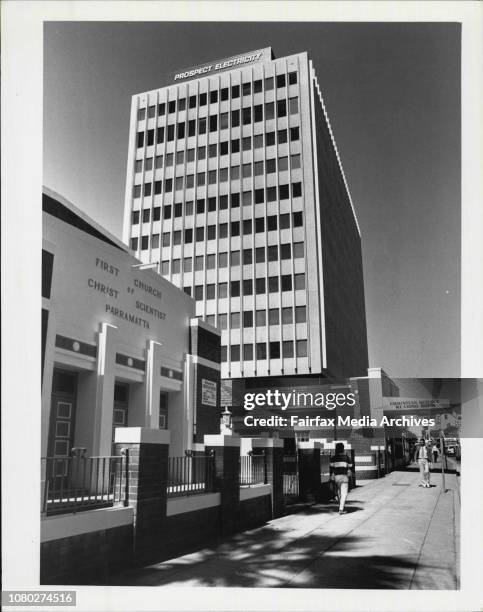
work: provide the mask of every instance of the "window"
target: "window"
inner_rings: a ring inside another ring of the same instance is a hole
[[[257,310],[256,313],[256,325],[257,327],[266,325],[266,311],[264,310]]]
[[[227,298],[228,296],[228,285],[225,281],[224,283],[219,283],[218,288],[218,298],[220,299]]]
[[[304,290],[305,288],[305,276],[302,272],[302,274],[295,274],[295,290]]]
[[[192,175],[187,175],[186,180],[186,187],[187,189],[195,187],[194,186],[194,175],[190,174]]]
[[[227,328],[227,314],[219,314],[218,317],[218,327],[222,330],[228,329]],[[224,348],[226,352],[226,347],[222,347],[223,350]],[[225,360],[226,362],[226,357]]]
[[[277,116],[278,118],[285,117],[287,113],[286,101],[284,100],[281,100],[277,101]]]
[[[160,103],[158,106],[158,115],[160,116],[164,116],[166,112],[166,104],[164,103]]]
[[[228,236],[228,225],[227,223],[223,223],[219,225],[219,238],[227,238]]]
[[[288,157],[286,156],[284,156],[279,158],[279,171],[283,171],[288,170]]]
[[[197,174],[197,186],[204,186],[205,184],[206,179],[205,174],[204,172],[201,172]]]
[[[301,212],[297,212],[293,213],[293,226],[295,227],[299,227],[303,226],[303,213]]]
[[[132,224],[134,225],[139,224],[140,216],[140,212],[138,211],[133,211],[132,214]]]
[[[251,234],[252,232],[252,220],[250,219],[245,219],[243,222],[243,233],[244,235]]]
[[[188,273],[192,271],[192,258],[190,257],[185,257],[183,261],[183,268],[184,272]]]
[[[239,85],[235,85],[231,87],[231,95],[232,99],[240,97],[240,89]]]
[[[210,92],[210,104],[213,104],[217,102],[218,100],[218,91],[216,90]]]
[[[242,149],[243,151],[247,151],[251,150],[251,138],[249,135],[248,137],[244,137],[242,140]]]
[[[217,171],[215,170],[210,170],[208,173],[208,184],[216,184],[217,178]]]
[[[196,230],[196,240],[197,242],[201,242],[204,241],[204,227],[197,227]]]
[[[273,119],[274,119],[274,103],[272,102],[267,102],[269,103],[265,103],[265,118],[267,121]]]
[[[229,348],[231,348],[231,361],[239,361],[240,359],[240,346],[238,345],[233,345]]]
[[[169,167],[173,166],[173,163],[174,157],[173,153],[170,153],[166,155],[166,166]]]
[[[195,286],[194,299],[198,301],[204,300],[203,299],[203,286],[201,285],[197,286]]]
[[[173,141],[175,136],[175,125],[169,125],[167,129],[167,138],[168,142],[171,141]]]
[[[173,259],[172,264],[172,273],[175,274],[179,274],[180,272],[180,259]]]
[[[243,202],[243,206],[248,206],[252,204],[252,192],[250,191],[246,191],[242,193]]]
[[[203,93],[199,94],[199,106],[203,106],[207,104],[207,93]]]
[[[280,185],[279,188],[279,199],[281,200],[290,198],[289,197],[289,185]]]
[[[276,215],[272,215],[267,217],[267,231],[273,231],[277,230],[278,217]]]
[[[168,114],[174,113],[176,110],[176,102],[174,101],[170,101],[168,104]]]
[[[307,341],[305,340],[297,340],[296,347],[297,357],[307,357]]]
[[[292,324],[293,322],[293,312],[291,307],[284,307],[286,308],[282,308],[282,323],[283,325]]]
[[[228,141],[225,141],[220,143],[220,156],[227,155],[229,151],[228,145]]]
[[[178,111],[184,111],[186,108],[186,99],[184,98],[178,100]]]
[[[143,223],[148,223],[150,219],[150,209],[144,209],[143,212]]]
[[[232,128],[237,127],[240,125],[240,111],[238,110],[232,110],[231,113],[231,126]]]
[[[302,195],[302,190],[301,183],[299,182],[297,183],[293,183],[292,186],[292,198],[299,197]]]
[[[272,77],[267,77],[269,78],[265,78],[265,90],[268,91],[273,89],[274,87],[274,78]]]
[[[277,75],[276,80],[277,84],[277,88],[280,88],[285,87],[286,83],[285,74],[279,74],[281,75]]]
[[[263,247],[257,247],[255,251],[256,259],[256,263],[261,263],[265,262],[265,248]]]
[[[278,325],[279,323],[279,312],[278,308],[274,308],[269,310],[269,325]]]
[[[243,96],[250,95],[251,93],[251,83],[244,83],[242,86],[242,94]]]
[[[184,162],[184,151],[178,151],[176,154],[176,164],[183,164]]]
[[[131,239],[131,249],[135,251],[137,251],[138,247],[138,238],[136,237],[132,238]]]
[[[209,131],[212,132],[217,131],[218,127],[218,119],[217,115],[213,115],[209,117]]]
[[[182,203],[176,203],[174,207],[174,217],[177,218],[182,217]]]
[[[158,169],[162,168],[163,166],[163,156],[161,155],[155,157],[155,168]]]
[[[216,238],[216,225],[209,225],[207,228],[207,240],[215,240]]]
[[[196,133],[196,122],[193,118],[193,120],[189,120],[188,125],[188,136],[190,137],[194,137]]]
[[[260,176],[264,174],[264,163],[263,161],[259,161],[254,163],[254,172],[255,176]]]
[[[219,200],[219,209],[222,210],[226,210],[228,207],[228,196],[226,195],[220,195]]]
[[[170,245],[170,232],[166,232],[162,234],[162,246],[165,247],[169,247]]]
[[[170,205],[165,205],[163,211],[164,209],[164,219],[171,219],[172,210],[172,206]]]
[[[148,250],[149,246],[149,236],[142,236],[141,241],[141,250]]]
[[[206,288],[206,299],[208,300],[217,298],[216,297],[216,285],[214,284],[208,284]]]
[[[254,145],[253,145],[255,149],[262,148],[263,146],[264,141],[263,140],[263,134],[258,135],[254,136]]]
[[[304,306],[297,306],[295,310],[296,310],[295,317],[296,323],[305,323],[306,321],[306,307]]]
[[[289,273],[289,275],[282,275],[281,280],[281,285],[282,291],[291,291],[292,289],[292,277]]]
[[[261,105],[256,105],[254,108],[254,123],[263,121],[263,105],[259,104]]]
[[[193,241],[193,229],[191,228],[187,228],[186,230],[185,228],[184,240],[185,244],[191,244]]]
[[[251,177],[252,171],[251,173],[252,168],[251,167],[251,163],[246,163],[248,164],[243,164],[242,169],[242,174],[243,178],[247,178]]]
[[[273,276],[275,277],[269,277],[268,282],[268,291],[269,293],[273,293],[278,292],[279,288],[279,280],[278,276]]]
[[[211,212],[216,211],[216,197],[209,197],[208,200],[208,212]]]
[[[293,97],[289,99],[289,113],[292,114],[297,114],[298,112],[298,97]]]
[[[247,279],[243,280],[243,294],[248,296],[249,295],[253,295],[253,283],[252,279]]]
[[[253,327],[253,312],[251,311],[244,311],[243,314],[243,327],[248,328]]]
[[[173,186],[173,179],[169,178],[170,179],[165,179],[164,189],[165,193],[169,193],[172,192]]]
[[[291,155],[291,167],[292,169],[296,169],[301,168],[301,158],[300,154],[295,154]]]
[[[185,204],[185,216],[189,216],[193,215],[193,201],[187,201]]]
[[[169,274],[169,261],[163,261],[162,264],[162,269],[161,267],[162,272],[161,272],[163,276],[168,276]]]
[[[220,97],[221,101],[225,101],[229,99],[229,92],[228,88],[222,88],[220,92]]]
[[[235,312],[230,314],[230,325],[232,329],[239,329],[240,327],[240,314],[239,312]]]
[[[281,244],[280,249],[281,254],[280,256],[281,260],[284,260],[291,259],[291,245],[289,244]]]
[[[257,295],[264,294],[266,291],[266,287],[265,278],[257,278],[256,281],[256,293]]]
[[[146,110],[145,108],[142,108],[138,109],[138,121],[142,121],[145,119],[146,115]]]
[[[201,135],[206,133],[207,125],[207,123],[206,118],[202,118],[198,119],[198,133]]]
[[[144,186],[144,196],[146,197],[151,195],[151,191],[152,187],[151,183],[145,183]]]
[[[160,217],[161,209],[160,207],[157,207],[153,208],[153,222],[158,221],[160,221]]]
[[[203,146],[198,147],[198,161],[206,159],[206,146],[203,145]]]
[[[272,159],[270,159],[266,160],[266,173],[268,174],[276,172],[276,159],[274,158]]]
[[[300,137],[299,132],[299,127],[293,127],[291,128],[290,129],[290,141],[298,141]]]
[[[226,268],[228,265],[228,254],[227,252],[223,252],[218,254],[218,267],[221,268]]]
[[[230,172],[231,176],[231,180],[236,180],[240,178],[240,166],[238,165],[234,165],[236,166],[231,166]]]
[[[230,204],[231,208],[238,208],[240,205],[240,194],[238,193],[234,193],[230,195]]]
[[[251,122],[251,109],[250,107],[248,108],[244,108],[243,111],[243,125],[249,125]]]
[[[279,359],[280,357],[280,344],[277,340],[277,342],[270,342],[269,345],[269,355],[270,359]]]
[[[282,345],[283,349],[283,358],[293,358],[293,342],[294,341],[291,340],[287,341],[283,341]]]
[[[144,132],[138,132],[137,135],[137,148],[142,148],[144,145]]]
[[[290,72],[288,75],[289,85],[293,85],[297,84],[297,72]]]
[[[227,346],[221,346],[221,361],[223,362],[227,362]]]
[[[230,296],[233,297],[239,297],[240,295],[240,281],[231,281],[230,284]]]
[[[154,194],[157,195],[161,194],[162,190],[162,181],[160,180],[154,182]]]
[[[254,90],[253,88],[254,93],[258,93],[262,92],[263,87],[263,83],[261,79],[254,81]]]
[[[243,347],[243,359],[246,360],[253,360],[253,345],[251,344],[244,344]]]
[[[266,196],[267,202],[272,202],[277,200],[277,188],[275,187],[268,187],[266,191]]]
[[[195,158],[195,149],[191,148],[192,149],[188,149],[187,154],[187,162],[193,162]]]
[[[235,139],[231,141],[231,153],[234,154],[239,152],[240,150],[240,143],[239,139]]]
[[[266,343],[257,343],[256,346],[256,358],[260,360],[265,360],[267,356],[266,347]]]
[[[230,256],[230,265],[233,266],[239,266],[240,264],[240,251],[236,250],[237,251],[231,251]]]
[[[216,157],[217,153],[217,144],[210,144],[208,148],[208,157],[211,158]]]
[[[211,325],[214,326],[215,326],[215,315],[207,315],[206,318],[206,322]]]
[[[180,230],[176,230],[178,231],[174,231],[173,236],[173,244],[175,245],[179,245],[181,244],[181,240],[182,234]]]
[[[138,173],[142,171],[142,167],[143,163],[142,160],[136,160],[135,163],[135,172]]]
[[[177,177],[175,180],[175,190],[178,191],[183,189],[184,178],[182,175],[181,177]]]
[[[255,219],[255,232],[258,233],[264,232],[265,228],[265,221],[264,217],[260,217]]]
[[[220,168],[219,173],[219,181],[220,183],[229,181],[228,180],[228,168]]]
[[[252,262],[252,250],[250,249],[244,249],[243,252],[243,264],[246,265],[251,264]]]
[[[278,261],[278,245],[267,246],[267,257],[269,262],[272,261]]]
[[[255,204],[259,204],[264,202],[264,192],[263,188],[261,189],[256,189],[255,192]]]
[[[231,236],[234,237],[239,236],[240,234],[240,222],[238,221],[235,221],[231,222]]]
[[[266,135],[266,146],[269,147],[275,145],[275,132],[268,132]]]

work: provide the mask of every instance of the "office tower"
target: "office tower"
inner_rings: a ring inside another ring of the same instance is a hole
[[[368,362],[360,230],[312,62],[306,52],[275,59],[270,47],[176,72],[168,85],[132,97],[123,239],[143,262],[159,262],[159,273],[196,299],[196,314],[222,330],[222,378],[300,377],[337,378],[365,375]]]

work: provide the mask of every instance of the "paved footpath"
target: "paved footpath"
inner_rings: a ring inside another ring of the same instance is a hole
[[[325,588],[436,589],[459,589],[459,484],[455,475],[446,475],[446,492],[441,491],[442,474],[432,474],[432,485],[430,489],[418,487],[419,474],[415,472],[394,472],[381,479],[357,488],[348,495],[347,514],[339,516],[334,505],[318,505],[306,506],[298,512],[272,521],[261,527],[223,540],[220,545],[164,562],[122,574],[115,583],[123,585]]]

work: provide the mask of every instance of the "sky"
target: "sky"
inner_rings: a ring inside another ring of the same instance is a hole
[[[381,367],[392,377],[458,377],[460,372],[460,253],[461,247],[460,144],[460,26],[455,23],[371,23],[247,22],[241,23],[136,22],[46,22],[44,28],[44,107],[43,160],[44,184],[67,198],[114,234],[121,237],[131,95],[169,84],[174,71],[271,45],[276,58],[307,50],[314,64],[361,229],[370,367]]]

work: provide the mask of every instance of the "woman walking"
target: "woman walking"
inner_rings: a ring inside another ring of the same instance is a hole
[[[344,507],[348,493],[349,487],[349,479],[351,475],[352,463],[350,458],[344,451],[344,443],[337,443],[335,447],[335,455],[331,456],[330,461],[330,479],[335,482],[338,491],[339,505],[339,513],[340,515],[345,513]]]

